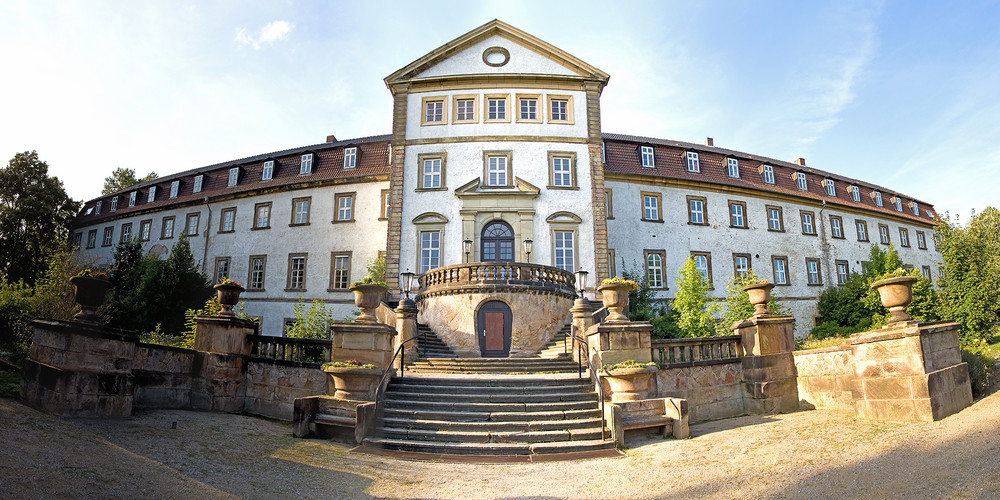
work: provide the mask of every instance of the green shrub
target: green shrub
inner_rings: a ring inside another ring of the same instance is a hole
[[[827,321],[811,329],[808,339],[821,340],[833,337],[842,338],[850,336],[852,334],[869,330],[867,326],[860,325],[850,326],[842,326],[832,321]]]
[[[993,357],[979,349],[975,348],[963,348],[961,351],[962,360],[968,364],[971,386],[974,397],[978,397],[987,393],[991,386],[992,379],[994,374],[994,365],[996,361]]]

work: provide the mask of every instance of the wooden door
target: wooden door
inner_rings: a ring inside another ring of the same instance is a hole
[[[482,357],[505,357],[509,355],[511,340],[511,320],[512,316],[510,308],[502,301],[489,301],[480,308],[477,317],[477,330]]]

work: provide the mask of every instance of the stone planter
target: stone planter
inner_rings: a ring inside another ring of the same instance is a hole
[[[387,292],[387,288],[381,285],[373,284],[356,284],[349,289],[354,292],[355,298],[355,304],[359,309],[361,314],[353,321],[363,323],[376,323],[377,319],[374,313],[381,301],[383,295]]]
[[[241,293],[246,290],[241,286],[229,284],[218,284],[213,287],[217,292],[217,299],[221,306],[220,316],[229,317],[236,317],[233,309],[235,305],[239,303]]]
[[[902,276],[904,277],[891,278],[880,280],[872,283],[871,287],[876,290],[879,294],[881,302],[890,312],[889,324],[893,323],[909,321],[912,319],[905,311],[912,300],[912,286],[918,279],[911,276]]]
[[[75,286],[75,300],[81,307],[81,311],[73,317],[78,320],[99,325],[100,321],[96,313],[97,308],[104,303],[106,294],[111,285],[110,281],[100,278],[78,276],[70,278],[70,282]]]
[[[654,365],[650,366],[631,368],[619,368],[610,370],[606,372],[602,371],[602,379],[607,381],[607,387],[611,392],[611,402],[616,403],[642,400],[647,399],[655,390],[653,378],[659,367]]]
[[[605,322],[625,322],[629,321],[628,317],[624,314],[624,310],[628,307],[629,299],[629,292],[632,288],[627,284],[613,283],[615,284],[603,284],[597,288],[602,294],[602,301],[608,312]]]
[[[776,286],[772,283],[759,283],[747,285],[743,289],[748,293],[749,299],[755,309],[753,317],[768,315],[767,304],[770,300],[771,296],[771,290]]]
[[[330,376],[330,386],[328,390],[337,399],[360,401],[374,401],[377,386],[383,374],[383,370],[376,368],[346,367],[328,367],[323,369]]]

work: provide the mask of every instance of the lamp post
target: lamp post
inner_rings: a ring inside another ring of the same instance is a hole
[[[531,264],[530,255],[532,251],[533,243],[534,242],[530,239],[525,239],[524,241],[523,239],[523,244],[524,252],[526,253],[527,257],[527,262]]]
[[[586,288],[587,277],[589,273],[582,268],[574,273],[579,297],[583,299],[583,294]]]
[[[466,263],[469,263],[469,254],[471,254],[473,241],[469,239],[467,239],[463,241],[464,249],[466,256]]]
[[[401,288],[405,296],[404,301],[411,302],[409,294],[412,290],[412,285],[415,274],[411,272],[407,269],[404,273],[400,273],[400,280]]]

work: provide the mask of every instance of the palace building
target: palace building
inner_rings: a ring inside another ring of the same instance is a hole
[[[903,261],[930,277],[939,271],[933,240],[933,205],[889,189],[807,166],[804,158],[789,162],[715,146],[711,138],[698,143],[607,133],[602,130],[600,99],[609,74],[515,27],[493,20],[436,49],[384,79],[394,103],[390,134],[344,140],[329,136],[325,142],[242,158],[158,178],[86,202],[71,233],[80,259],[110,265],[115,244],[136,237],[147,253],[164,257],[181,234],[188,235],[195,258],[214,280],[229,276],[245,285],[245,312],[261,318],[261,333],[279,336],[297,301],[317,299],[332,306],[338,319],[355,310],[350,284],[365,277],[367,262],[384,255],[389,285],[398,294],[397,275],[408,270],[421,276],[416,292],[420,323],[427,325],[460,356],[526,356],[538,351],[567,323],[575,289],[572,272],[582,269],[589,271],[588,296],[602,279],[629,269],[643,270],[658,299],[672,299],[677,269],[689,255],[713,286],[712,296],[723,297],[727,279],[750,270],[776,284],[776,292],[796,319],[796,334],[803,337],[814,324],[818,294],[862,269],[871,245],[894,245]],[[486,333],[484,313],[500,313],[502,334]]]

